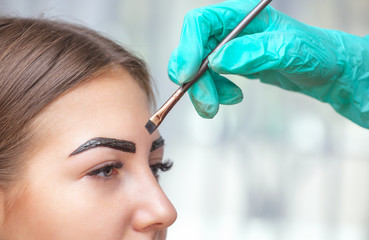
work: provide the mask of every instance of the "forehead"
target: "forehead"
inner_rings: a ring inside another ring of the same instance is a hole
[[[142,144],[151,145],[152,142],[160,136],[157,132],[151,136],[146,132],[144,126],[150,116],[150,109],[146,94],[128,72],[120,68],[115,68],[106,71],[78,86],[61,97],[54,102],[41,114],[37,126],[39,132],[38,136],[52,142],[58,143],[63,145],[67,142],[77,145],[82,143],[89,139],[96,137],[106,137],[130,140],[135,141],[137,145]]]

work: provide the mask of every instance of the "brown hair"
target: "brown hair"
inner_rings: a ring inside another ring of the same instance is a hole
[[[43,19],[15,18],[0,18],[0,187],[5,187],[19,175],[22,167],[20,156],[23,152],[30,137],[30,126],[33,120],[41,111],[58,97],[75,86],[99,73],[100,71],[113,65],[118,65],[126,69],[144,90],[150,102],[154,100],[152,91],[150,78],[144,62],[117,44],[93,31],[81,26]]]

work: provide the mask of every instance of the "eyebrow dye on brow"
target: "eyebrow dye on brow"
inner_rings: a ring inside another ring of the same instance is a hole
[[[164,140],[161,136],[160,138],[156,139],[152,144],[150,151],[151,152],[159,148],[164,145]]]
[[[129,141],[115,139],[109,138],[104,138],[100,137],[98,138],[94,138],[90,140],[83,144],[79,147],[73,152],[72,151],[71,156],[74,155],[78,154],[89,149],[99,147],[107,147],[126,152],[134,153],[136,152],[136,148],[134,143]]]

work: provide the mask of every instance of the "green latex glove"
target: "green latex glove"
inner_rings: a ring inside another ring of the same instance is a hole
[[[288,90],[304,93],[321,101],[329,103],[335,110],[363,127],[369,128],[369,37],[359,37],[338,31],[322,29],[304,24],[268,6],[250,24],[239,36],[229,42],[222,48],[209,56],[209,70],[189,91],[190,97],[197,111],[202,117],[211,118],[217,113],[220,104],[234,104],[240,102],[243,96],[241,90],[234,84],[218,74],[236,74],[245,76],[249,78],[258,78],[263,82],[275,85]],[[191,80],[197,71],[203,58],[222,40],[245,15],[260,2],[256,0],[231,0],[219,4],[192,10],[185,17],[179,45],[173,52],[168,67],[169,78],[178,84],[182,84]]]

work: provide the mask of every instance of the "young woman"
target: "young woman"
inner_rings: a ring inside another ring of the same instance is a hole
[[[159,170],[168,170],[172,164],[162,161],[164,140],[157,131],[150,136],[144,127],[150,115],[153,98],[149,75],[143,62],[120,46],[92,31],[83,27],[53,21],[38,19],[0,18],[0,229],[0,239],[55,240],[61,239],[102,240],[165,239],[166,229],[176,220],[176,211],[159,186],[157,179]]]

